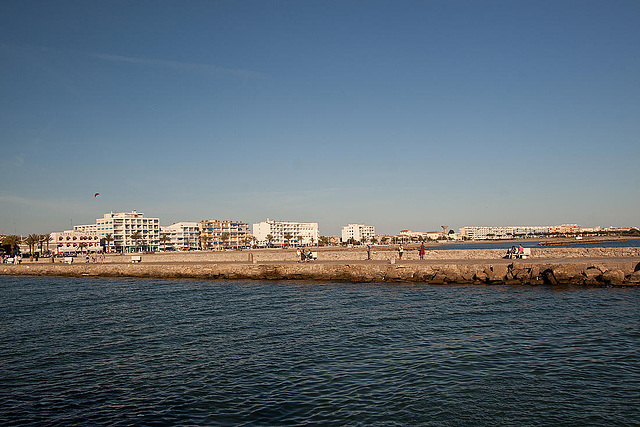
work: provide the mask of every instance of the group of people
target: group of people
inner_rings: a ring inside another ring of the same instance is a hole
[[[16,264],[20,264],[22,260],[21,254],[17,252],[16,256],[10,257],[6,254],[2,256],[2,263],[4,264],[11,263]]]
[[[427,250],[426,246],[422,243],[418,250],[419,254],[419,257],[422,261],[424,258],[424,256]],[[403,256],[404,252],[404,248],[403,245],[399,245],[398,250],[398,257],[401,261]]]
[[[308,248],[298,248],[296,252],[296,255],[299,263],[307,261],[307,262],[315,260],[312,251]]]
[[[93,263],[100,262],[100,263],[104,262],[105,258],[105,257],[104,253],[97,254],[95,253],[90,253],[92,254],[87,253],[85,257],[85,262],[88,263]]]
[[[524,248],[520,243],[517,248],[514,246],[507,250],[507,254],[506,254],[505,258],[511,259],[518,258],[522,258],[522,256],[524,252]]]

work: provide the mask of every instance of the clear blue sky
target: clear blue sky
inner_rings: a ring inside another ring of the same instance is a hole
[[[4,0],[0,5],[0,233],[42,233],[67,229],[73,224],[92,223],[106,212],[136,210],[160,219],[162,224],[217,218],[257,222],[268,218],[319,222],[321,235],[338,235],[341,226],[354,221],[374,225],[378,233],[397,233],[400,229],[425,230],[468,225],[640,225],[640,1],[512,1],[52,1]]]

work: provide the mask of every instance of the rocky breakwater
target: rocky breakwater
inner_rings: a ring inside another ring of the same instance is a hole
[[[637,260],[621,259],[601,259],[596,261],[542,262],[523,260],[507,260],[483,261],[479,260],[430,262],[412,261],[387,262],[371,261],[297,263],[293,262],[270,263],[248,262],[222,263],[201,262],[179,263],[140,263],[68,264],[36,263],[0,266],[0,275],[68,276],[73,277],[89,276],[110,277],[224,279],[239,280],[305,280],[339,282],[412,282],[432,284],[467,284],[486,285],[495,284],[520,285],[640,286],[640,264]]]
[[[640,264],[633,261],[621,261],[609,262],[604,260],[597,262],[581,262],[577,261],[558,263],[538,263],[516,262],[506,265],[493,266],[476,275],[476,279],[485,283],[523,284],[537,285],[541,284],[550,285],[616,286],[640,286]]]

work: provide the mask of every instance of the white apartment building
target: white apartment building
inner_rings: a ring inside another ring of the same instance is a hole
[[[271,236],[270,246],[283,246],[287,244],[294,246],[312,245],[318,243],[319,231],[317,222],[307,222],[279,221],[267,219],[267,220],[253,225],[252,230],[258,246],[269,246],[269,238],[266,236]]]
[[[550,226],[502,226],[498,227],[494,226],[467,226],[459,229],[460,238],[472,240],[494,240],[511,239],[521,237],[528,237],[542,235],[550,231]]]
[[[49,246],[52,251],[57,254],[88,252],[98,252],[102,251],[102,247],[100,243],[100,239],[95,231],[88,231],[76,230],[74,226],[74,230],[69,230],[61,232],[54,232],[50,234],[51,238]]]
[[[195,250],[200,248],[200,235],[199,224],[196,222],[180,222],[165,226],[160,226],[160,248],[163,250]],[[162,236],[168,236],[165,238]]]
[[[406,229],[404,230],[400,230],[400,231],[397,237],[400,238],[397,240],[404,242],[408,242],[426,238],[426,234],[427,233],[418,231],[418,232]]]
[[[351,239],[357,242],[370,241],[375,235],[375,226],[367,226],[363,224],[349,224],[346,226],[342,227],[341,238],[342,243],[345,243]]]
[[[109,233],[113,239],[109,246],[117,252],[129,252],[139,250],[156,252],[159,248],[160,232],[159,218],[145,218],[143,213],[139,213],[135,210],[131,212],[111,212],[96,220],[96,230],[99,238],[103,238]],[[136,240],[132,239],[133,234],[137,232],[140,238]]]
[[[213,219],[202,221],[198,225],[200,230],[201,236],[204,236],[203,241],[208,249],[242,248],[248,246],[251,235],[248,223],[238,221],[224,220],[223,221]]]
[[[424,233],[424,239],[429,240],[437,240],[449,237],[444,232],[440,231],[428,231]]]
[[[423,232],[419,231],[417,232],[409,230],[401,230],[398,236],[402,241],[414,241],[422,239],[423,240],[432,240],[447,239],[450,237],[442,231],[431,231]]]

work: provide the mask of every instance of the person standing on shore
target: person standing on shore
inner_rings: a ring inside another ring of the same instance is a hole
[[[400,245],[398,249],[399,259],[401,260],[403,255],[404,249],[402,245]]]
[[[368,244],[367,247],[367,260],[371,260],[371,244]]]
[[[422,260],[424,259],[425,251],[425,246],[423,241],[422,243],[419,250],[420,259]]]

